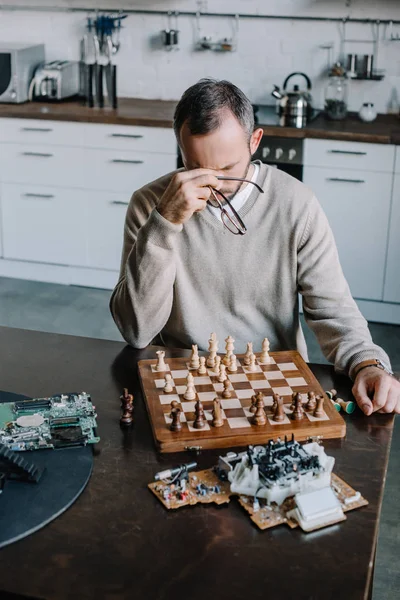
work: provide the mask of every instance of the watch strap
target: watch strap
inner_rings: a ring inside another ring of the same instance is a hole
[[[361,370],[370,367],[376,367],[384,371],[390,375],[393,375],[393,372],[389,369],[378,359],[369,359],[358,363],[354,369],[354,378],[356,377]]]

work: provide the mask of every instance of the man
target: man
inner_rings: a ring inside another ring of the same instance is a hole
[[[264,336],[270,340],[272,350],[297,349],[307,361],[307,350],[299,319],[298,293],[302,294],[305,320],[316,335],[326,358],[354,380],[353,394],[367,416],[375,411],[400,413],[400,383],[390,375],[390,361],[384,350],[373,344],[367,325],[351,295],[340,266],[333,236],[323,211],[309,188],[283,172],[251,159],[263,135],[262,129],[254,129],[254,117],[250,100],[230,82],[206,79],[200,81],[185,92],[175,110],[174,127],[185,169],[168,174],[134,193],[127,211],[120,278],[112,296],[110,306],[115,321],[126,341],[136,348],[143,348],[155,339],[166,346],[188,348],[194,343],[205,351],[210,332],[215,331],[220,340],[229,334],[236,339],[236,347],[244,351],[246,342],[254,341],[259,347]],[[233,235],[229,229],[235,230],[224,211],[236,222],[226,198],[230,200],[247,228],[245,235]],[[255,185],[218,179],[219,176],[251,179]]]

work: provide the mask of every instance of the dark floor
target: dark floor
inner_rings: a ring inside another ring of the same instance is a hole
[[[108,307],[110,292],[97,289],[41,283],[4,278],[0,278],[0,325],[5,326],[113,340],[122,340],[111,318]],[[400,467],[400,451],[399,420],[396,419],[381,519],[374,584],[373,600],[398,600],[400,596],[400,486],[398,474]],[[391,358],[393,369],[400,373],[400,326],[371,323],[370,328],[374,341],[385,349]],[[309,353],[310,362],[326,362],[312,333],[303,322]]]

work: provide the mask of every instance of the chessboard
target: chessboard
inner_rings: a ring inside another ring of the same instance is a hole
[[[260,444],[292,434],[300,441],[311,437],[332,438],[344,437],[346,432],[345,422],[323,390],[306,363],[297,351],[270,352],[269,364],[261,364],[256,357],[255,370],[251,371],[243,362],[244,355],[237,354],[237,372],[227,373],[231,394],[229,399],[224,399],[222,395],[224,388],[212,368],[207,368],[207,374],[199,374],[197,369],[190,368],[190,358],[165,358],[165,371],[156,371],[157,359],[140,360],[138,364],[140,379],[156,445],[161,452],[173,452],[191,449],[209,449]],[[304,416],[299,422],[291,418],[292,393],[300,393],[305,407],[307,395],[311,391],[324,397],[323,415],[317,418],[310,412],[304,411]],[[253,414],[249,411],[252,396],[262,391],[267,419],[266,425],[258,426],[251,424]],[[272,406],[274,392],[283,398],[285,417],[283,421],[278,423],[273,420]],[[171,401],[177,401],[181,405],[180,419],[182,426],[181,431],[171,431]],[[221,427],[212,427],[212,411],[214,398],[220,398],[224,422]],[[193,427],[196,400],[201,400],[207,422],[201,430]],[[193,375],[196,398],[192,401],[185,400],[186,382],[189,371]],[[172,376],[172,392],[164,392],[166,372]]]

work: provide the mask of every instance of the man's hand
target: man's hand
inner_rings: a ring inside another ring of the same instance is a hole
[[[374,412],[389,413],[400,413],[400,382],[394,377],[376,367],[372,366],[363,369],[357,374],[352,391],[357,403],[361,409],[366,415],[370,415]]]
[[[174,175],[159,202],[157,206],[158,212],[165,218],[171,222],[177,224],[182,224],[189,220],[193,213],[201,211],[205,208],[210,194],[209,186],[219,190],[221,183],[217,178],[218,172],[208,169],[194,169],[187,171],[183,171]]]

